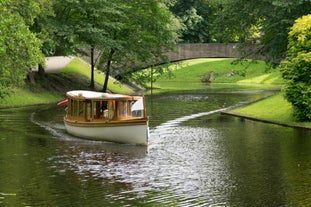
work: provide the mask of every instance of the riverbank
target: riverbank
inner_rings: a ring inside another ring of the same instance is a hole
[[[14,88],[11,92],[11,94],[3,99],[0,99],[0,108],[17,107],[32,105],[55,103],[63,99],[67,91],[79,89],[80,90],[89,90],[90,79],[91,73],[90,66],[86,63],[78,58],[72,58],[71,61],[67,61],[63,68],[58,68],[61,67],[59,63],[55,64],[49,63],[52,71],[47,70],[44,76],[39,76],[36,71],[33,72],[34,84],[27,81],[25,83],[22,87]],[[120,93],[129,94],[134,92],[130,88],[117,82],[110,78],[108,85],[108,90],[116,93]],[[101,90],[102,85],[104,81],[104,74],[96,71],[94,75],[95,83],[95,87],[97,91]],[[60,59],[56,59],[57,61]]]
[[[156,89],[155,91],[162,92],[169,90],[180,91],[194,90],[204,92],[204,88],[208,87],[216,92],[220,91],[231,92],[229,91],[268,90],[277,90],[281,91],[283,85],[283,80],[280,72],[277,68],[273,69],[269,68],[263,61],[251,61],[249,60],[234,64],[234,59],[210,58],[212,59],[200,59],[184,61],[180,63],[169,66],[173,68],[171,76],[174,78],[169,79],[167,75],[162,76],[153,84]],[[292,115],[292,106],[284,97],[283,93],[280,92],[275,95],[253,103],[239,107],[229,111],[223,112],[223,114],[246,118],[247,119],[297,128],[311,129],[311,122],[297,122]],[[202,80],[205,76],[207,77],[213,71],[213,79],[209,82],[203,82]]]
[[[207,87],[217,92],[222,91],[228,92],[238,90],[280,90],[283,83],[280,73],[277,69],[268,70],[264,62],[260,61],[255,62],[245,61],[237,64],[233,64],[234,59],[213,58],[201,59],[189,60],[171,64],[171,76],[169,79],[167,74],[161,75],[153,85],[154,88],[153,93],[164,93],[168,91],[199,91],[203,93]],[[27,83],[22,88],[15,88],[10,96],[0,101],[0,108],[14,107],[41,104],[55,103],[63,99],[67,91],[76,89],[89,90],[90,72],[90,66],[78,58],[74,58],[67,65],[56,73],[46,73],[43,77],[39,77],[38,74],[34,74],[35,84]],[[255,103],[225,112],[227,114],[242,117],[249,119],[289,126],[307,128],[311,127],[311,123],[307,122],[306,123],[296,122],[292,116],[291,109],[291,105],[284,99],[281,93],[275,96],[267,98]],[[115,81],[111,78],[108,85],[109,90],[115,93],[119,93],[130,94],[135,92],[130,88]],[[104,74],[97,71],[95,73],[95,88],[99,91],[104,80]],[[214,74],[213,80],[206,82],[202,81],[203,77],[211,72]],[[150,73],[147,69],[145,72]]]
[[[281,92],[275,95],[245,106],[240,107],[227,111],[222,112],[222,114],[234,116],[243,118],[251,120],[263,122],[268,123],[275,124],[287,127],[300,128],[307,129],[311,129],[311,122],[297,122],[292,115],[292,107],[290,103],[284,98],[284,94]]]

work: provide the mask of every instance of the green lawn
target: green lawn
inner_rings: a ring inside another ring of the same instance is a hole
[[[280,122],[290,124],[304,126],[311,127],[311,122],[296,122],[293,116],[292,115],[292,107],[290,103],[284,98],[284,94],[283,93],[279,93],[273,96],[246,106],[232,110],[229,112],[234,113],[240,115],[244,115],[249,116],[260,119],[264,119],[264,120]]]
[[[14,88],[11,94],[3,99],[0,99],[0,108],[20,106],[29,105],[39,104],[54,103],[59,101],[63,99],[65,95],[66,91],[70,90],[79,89],[87,89],[89,84],[90,74],[91,76],[91,70],[89,65],[77,58],[74,58],[66,67],[62,69],[60,74],[47,74],[45,78],[41,79],[37,77],[35,85],[27,83],[22,87]],[[130,94],[134,92],[127,87],[110,79],[108,85],[109,90],[115,93]],[[95,80],[98,89],[100,90],[104,81],[104,75],[96,71],[95,74]]]
[[[77,58],[74,58],[68,65],[61,70],[61,73],[67,74],[74,73],[80,74],[85,76],[89,78],[90,80],[91,76],[91,69],[89,65],[81,60]],[[108,82],[108,90],[109,90],[115,93],[128,94],[133,93],[133,91],[129,89],[129,88],[110,78]],[[100,86],[102,86],[104,82],[105,75],[101,72],[96,70],[94,73],[94,79],[96,83]]]
[[[205,84],[201,82],[202,77],[212,72],[214,73],[214,79],[211,83],[232,83],[240,85],[249,85],[250,87],[265,88],[280,88],[283,83],[279,69],[269,69],[265,62],[261,61],[252,62],[250,60],[235,64],[233,64],[235,59],[229,58],[205,58],[200,59],[183,61],[169,66],[172,72],[172,76],[164,75],[159,77],[153,85],[153,87],[168,90],[197,90],[205,87]],[[233,70],[235,75],[231,76],[227,75]]]
[[[257,102],[250,105],[235,109],[231,111],[235,113],[242,114],[255,117],[259,117],[267,120],[271,120],[287,122],[292,122],[294,121],[292,115],[291,117],[291,112],[292,108],[290,103],[284,99],[284,97],[282,93],[273,96]]]
[[[44,104],[56,102],[62,99],[63,97],[57,94],[48,92],[49,91],[41,91],[40,93],[36,92],[35,93],[31,91],[27,88],[18,88],[14,89],[11,95],[0,101],[0,108],[12,107],[19,106],[29,105],[40,104]]]

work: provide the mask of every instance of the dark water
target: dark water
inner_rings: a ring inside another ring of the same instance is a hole
[[[62,121],[63,109],[56,108],[52,105],[0,110],[0,206],[67,206],[84,206],[88,207],[107,206],[311,206],[311,132],[245,120],[220,114],[219,110],[259,98],[265,94],[259,91],[254,92],[179,94],[170,94],[150,97],[146,97],[150,124],[150,139],[147,147],[81,140],[66,134]]]

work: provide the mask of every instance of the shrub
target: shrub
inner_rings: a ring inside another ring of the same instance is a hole
[[[293,105],[293,113],[296,118],[301,121],[311,121],[311,15],[306,15],[296,20],[295,24],[294,24],[289,33],[288,40],[288,48],[287,53],[286,60],[281,63],[281,68],[282,76],[285,80],[285,96],[288,101]]]

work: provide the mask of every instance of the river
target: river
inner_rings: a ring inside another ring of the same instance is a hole
[[[262,91],[237,91],[226,92],[172,93],[146,97],[148,114],[150,118],[150,135],[148,147],[82,140],[66,134],[62,120],[64,109],[50,105],[5,109],[0,110],[0,206],[29,207],[63,207],[145,206],[308,206],[311,202],[311,132],[309,131],[256,122],[220,114],[219,111],[268,95]]]

